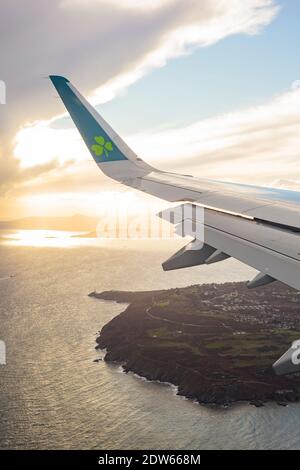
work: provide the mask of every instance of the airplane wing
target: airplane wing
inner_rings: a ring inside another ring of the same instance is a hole
[[[257,269],[260,273],[248,284],[248,288],[257,287],[278,280],[300,291],[300,192],[221,182],[157,170],[139,158],[65,77],[49,76],[99,168],[108,176],[128,186],[165,200],[179,203],[179,212],[170,214],[170,210],[165,211],[159,215],[174,224],[180,234],[184,225],[184,234],[194,237],[192,242],[182,249],[163,264],[165,270],[176,269],[203,264],[219,262],[229,257],[235,258]]]

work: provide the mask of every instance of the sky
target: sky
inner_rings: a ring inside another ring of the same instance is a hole
[[[132,0],[2,0],[0,22],[0,79],[6,84],[6,104],[0,104],[0,219],[34,216],[70,215],[76,213],[98,216],[103,205],[142,208],[141,203],[156,209],[160,203],[137,193],[125,193],[126,189],[102,175],[94,163],[47,77],[51,74],[67,76],[140,156],[158,168],[222,180],[300,189],[300,68],[298,56],[300,3],[292,0]]]

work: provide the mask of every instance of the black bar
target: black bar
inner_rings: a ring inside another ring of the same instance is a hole
[[[264,463],[278,465],[287,465],[287,452],[273,451],[260,451],[256,450],[250,451],[221,451],[215,450],[209,451],[203,450],[199,451],[171,450],[162,451],[150,450],[142,450],[138,451],[132,450],[96,450],[86,451],[76,450],[72,451],[56,450],[2,450],[0,453],[0,462],[6,461],[11,465],[24,465],[28,464],[31,468],[46,466],[54,467],[56,464],[75,467],[80,466],[94,466],[98,468],[110,467],[127,468],[131,469],[140,468],[151,468],[155,466],[165,467],[170,464],[173,467],[181,466],[184,467],[188,466],[211,469],[213,465],[222,469],[226,466],[242,468],[255,468],[254,466]]]

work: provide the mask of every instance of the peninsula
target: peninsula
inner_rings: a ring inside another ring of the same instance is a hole
[[[125,372],[133,372],[150,380],[173,383],[178,389],[178,394],[203,404],[227,405],[239,401],[245,401],[259,406],[268,401],[274,401],[281,405],[300,400],[300,375],[278,377],[274,373],[271,366],[290,346],[293,340],[300,339],[300,296],[296,291],[279,283],[255,290],[248,290],[244,283],[217,284],[197,285],[184,288],[144,292],[129,292],[109,291],[100,293],[94,292],[88,295],[96,298],[128,304],[125,310],[103,327],[97,340],[97,348],[106,350],[105,361],[121,363]]]

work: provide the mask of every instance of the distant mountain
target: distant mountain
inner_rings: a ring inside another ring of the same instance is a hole
[[[14,220],[4,221],[0,221],[0,229],[28,229],[55,230],[78,231],[95,231],[99,219],[86,216],[80,214],[76,214],[68,217],[30,217]]]

